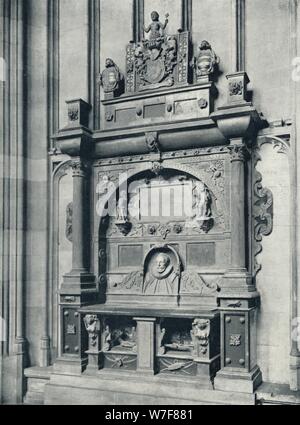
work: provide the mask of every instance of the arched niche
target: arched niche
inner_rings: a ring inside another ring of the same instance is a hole
[[[224,249],[224,256],[217,257],[215,246],[220,241],[214,241],[225,234],[225,225],[223,196],[209,177],[202,171],[178,164],[171,167],[163,167],[161,163],[153,163],[130,172],[120,180],[117,174],[103,174],[97,185],[98,203],[96,207],[99,221],[98,272],[100,288],[103,294],[125,294],[127,289],[137,288],[137,296],[145,255],[155,245],[168,244],[174,248],[183,263],[183,272],[189,270],[194,273],[192,277],[184,275],[185,292],[189,295],[194,284],[194,291],[210,297],[212,292],[216,290],[216,283],[227,264],[218,264],[218,258],[226,258],[230,248]],[[199,263],[202,268],[213,268],[207,277],[200,275]],[[194,257],[190,258],[192,249],[199,246],[199,250],[196,249]],[[145,208],[145,199],[150,200],[150,208]],[[161,205],[157,205],[157,199],[165,201]],[[120,211],[125,204],[128,212]],[[197,256],[203,247],[203,255],[199,254],[199,262]],[[183,202],[178,200],[183,194]],[[126,194],[125,202],[121,197]]]

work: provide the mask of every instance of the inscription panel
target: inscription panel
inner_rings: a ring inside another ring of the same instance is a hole
[[[187,243],[187,264],[191,266],[210,266],[215,265],[216,261],[215,246],[215,242],[210,242],[206,243]]]
[[[165,114],[165,104],[163,103],[161,104],[145,105],[144,110],[144,118],[150,118],[159,117],[163,117]]]
[[[131,122],[135,120],[136,116],[136,109],[134,108],[129,108],[125,109],[122,109],[116,110],[115,114],[116,118],[116,123],[124,125],[128,124],[128,122]]]
[[[119,267],[130,267],[141,266],[143,261],[143,245],[119,245],[118,250],[118,263]]]

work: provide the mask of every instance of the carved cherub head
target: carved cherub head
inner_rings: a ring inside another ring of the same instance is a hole
[[[155,264],[156,262],[156,269],[160,274],[164,272],[169,265],[170,263],[170,258],[167,254],[161,253],[156,257]]]
[[[200,47],[198,48],[201,50],[211,50],[211,46],[209,42],[205,40],[204,39],[201,43]]]

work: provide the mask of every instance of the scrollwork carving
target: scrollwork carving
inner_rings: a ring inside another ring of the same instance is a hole
[[[257,256],[262,250],[262,242],[263,236],[267,236],[270,235],[273,229],[273,195],[270,189],[263,187],[262,182],[262,175],[256,168],[257,164],[261,159],[259,152],[260,145],[259,143],[253,151],[253,173],[254,177],[253,192],[253,216],[254,220],[253,237],[254,246],[253,255],[253,271],[255,276],[261,269],[261,265],[257,262]]]
[[[195,272],[187,271],[183,271],[181,279],[181,288],[180,293],[192,293],[197,294],[201,296],[209,295],[213,295],[219,290],[219,286],[216,282],[210,283],[212,284],[207,284],[199,274]]]
[[[143,275],[142,271],[136,271],[138,272],[133,272],[125,276],[125,277],[122,281],[118,286],[119,288],[127,290],[137,290],[138,292],[142,289],[143,283]]]

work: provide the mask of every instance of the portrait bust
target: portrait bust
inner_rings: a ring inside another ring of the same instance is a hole
[[[178,272],[174,263],[174,259],[169,253],[161,251],[156,253],[150,261],[145,277],[144,286],[144,293],[149,294],[163,294],[167,295],[176,294],[178,290]]]

